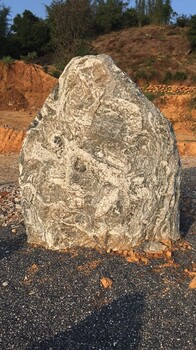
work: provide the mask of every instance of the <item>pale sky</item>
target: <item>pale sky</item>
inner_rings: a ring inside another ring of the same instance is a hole
[[[11,9],[11,16],[13,19],[17,13],[21,14],[23,13],[25,9],[30,10],[31,12],[39,17],[45,18],[46,14],[45,8],[44,4],[49,5],[51,4],[51,0],[0,0],[0,4],[4,3],[5,6],[9,6]],[[196,14],[196,0],[172,0],[172,6],[173,10],[179,14],[191,15]],[[135,6],[135,2],[136,1],[132,0],[130,2],[130,7],[134,7]]]

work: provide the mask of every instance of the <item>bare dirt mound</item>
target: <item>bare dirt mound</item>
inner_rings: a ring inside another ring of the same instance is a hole
[[[26,64],[22,61],[15,61],[12,65],[7,65],[0,61],[0,153],[19,153],[23,140],[25,136],[27,127],[35,116],[36,112],[40,109],[50,92],[56,84],[58,80],[44,72],[41,66],[29,64]]]
[[[15,61],[12,65],[7,65],[0,61],[0,110],[9,110],[13,111],[24,110],[36,110],[40,108],[52,89],[57,83],[57,79],[45,73],[41,67],[37,65],[26,64],[22,61]]]

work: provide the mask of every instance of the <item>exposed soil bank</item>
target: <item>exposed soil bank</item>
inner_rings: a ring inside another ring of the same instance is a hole
[[[15,61],[12,65],[7,65],[0,61],[0,110],[28,110],[26,109],[36,110],[40,108],[52,89],[57,83],[57,79],[44,72],[41,66],[29,64],[26,64],[22,61]]]

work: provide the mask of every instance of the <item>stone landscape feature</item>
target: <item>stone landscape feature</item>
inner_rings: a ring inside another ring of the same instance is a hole
[[[28,242],[39,244],[51,249],[63,249],[79,246],[104,249],[108,251],[128,249],[146,242],[160,242],[170,239],[176,241],[179,237],[179,205],[180,165],[175,136],[170,123],[163,115],[141,92],[125,73],[118,68],[108,55],[76,57],[69,63],[60,77],[58,85],[49,96],[28,131],[20,155],[20,182],[22,201],[22,209],[27,232]]]

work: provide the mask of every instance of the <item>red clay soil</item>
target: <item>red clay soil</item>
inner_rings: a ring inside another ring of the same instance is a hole
[[[0,110],[7,110],[12,111],[25,110],[29,109],[34,111],[39,109],[42,105],[46,98],[48,97],[49,93],[57,83],[57,79],[56,79],[43,71],[42,67],[38,66],[39,65],[26,64],[22,61],[15,61],[12,65],[7,65],[0,61]]]
[[[15,130],[8,128],[4,128],[0,127],[0,154],[3,153],[19,153],[21,148],[22,143],[25,136],[26,132],[22,130]]]
[[[44,72],[41,66],[29,64],[26,64],[22,61],[16,61],[10,65],[7,65],[0,61],[0,153],[17,153],[20,151],[22,143],[26,133],[26,129],[37,112],[41,107],[51,91],[57,83],[57,79]]]

